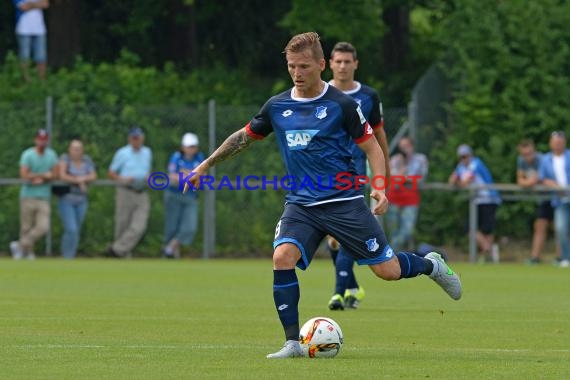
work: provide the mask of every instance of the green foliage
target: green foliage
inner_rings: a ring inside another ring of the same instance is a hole
[[[570,81],[568,77],[570,66],[570,3],[551,0],[544,0],[532,2],[518,1],[467,0],[459,2],[436,1],[430,3],[431,20],[442,20],[436,24],[430,44],[439,48],[442,70],[448,74],[453,99],[449,108],[453,128],[447,131],[447,140],[431,152],[430,181],[445,181],[455,164],[455,149],[461,143],[469,143],[490,169],[496,182],[513,182],[515,178],[516,146],[519,140],[525,137],[534,138],[540,150],[546,150],[549,133],[553,130],[567,129],[570,124]],[[499,209],[499,234],[522,237],[528,235],[528,216],[532,211],[532,203],[505,203]],[[428,220],[438,220],[444,225],[457,216],[447,213],[446,199],[431,203],[427,213],[435,213],[438,217],[428,216]],[[426,13],[415,16],[427,31],[433,26],[424,24]],[[462,235],[460,228],[454,228],[453,233]],[[435,233],[433,225],[427,229]]]
[[[567,75],[570,67],[570,29],[566,27],[570,21],[570,3],[551,0],[544,0],[530,3],[522,1],[504,2],[470,0],[462,2],[461,6],[444,21],[439,36],[442,45],[447,46],[444,57],[445,66],[453,85],[454,102],[452,106],[455,128],[454,135],[457,139],[470,142],[485,153],[501,153],[510,160],[500,160],[495,175],[500,182],[512,179],[512,170],[505,170],[508,164],[512,169],[516,143],[523,137],[535,138],[543,147],[550,131],[564,128],[570,124],[570,113],[562,111],[570,107],[570,82]],[[493,148],[490,143],[498,139],[507,145],[502,149],[496,144]]]
[[[280,25],[287,28],[293,34],[312,31],[317,32],[329,40],[336,40],[349,41],[362,50],[372,47],[383,36],[384,26],[382,22],[382,9],[380,0],[361,0],[349,2],[340,0],[319,0],[308,2],[301,0],[293,0],[293,8],[281,21]],[[356,26],[354,20],[359,21]]]
[[[269,93],[269,85],[259,80],[253,80],[253,76],[246,70],[230,69],[218,64],[186,73],[178,71],[172,63],[167,63],[162,70],[151,66],[144,67],[139,65],[140,58],[133,53],[124,49],[115,63],[92,64],[79,57],[71,68],[63,68],[50,74],[44,83],[35,79],[33,83],[23,84],[16,57],[12,54],[8,55],[4,64],[0,66],[0,86],[4,89],[0,94],[0,101],[20,102],[29,101],[43,101],[46,96],[52,96],[65,103],[81,104],[98,103],[106,105],[135,104],[194,104],[206,102],[210,99],[215,99],[220,103],[229,105],[255,103],[263,101]]]

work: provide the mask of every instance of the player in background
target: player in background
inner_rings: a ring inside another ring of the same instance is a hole
[[[386,176],[383,153],[368,123],[354,100],[320,78],[326,64],[319,37],[315,32],[294,35],[285,48],[286,64],[295,87],[269,99],[247,125],[228,137],[216,151],[195,169],[185,185],[184,191],[199,189],[202,176],[207,174],[209,168],[240,153],[255,141],[260,140],[275,131],[277,144],[289,176],[300,179],[310,178],[313,184],[319,184],[319,177],[331,178],[333,184],[325,189],[308,186],[291,187],[287,195],[283,214],[276,227],[273,260],[273,295],[275,307],[285,333],[286,342],[280,350],[267,356],[267,358],[291,358],[303,355],[299,340],[299,310],[300,289],[295,267],[305,270],[309,265],[321,240],[329,234],[337,239],[357,261],[359,265],[368,265],[375,275],[385,280],[396,280],[418,276],[422,274],[428,275],[453,299],[458,300],[462,293],[459,277],[449,268],[438,253],[432,252],[423,258],[410,253],[394,253],[387,242],[383,231],[354,182],[349,187],[337,177],[338,173],[356,174],[349,143],[352,139],[365,151],[373,176]],[[378,201],[372,212],[377,215],[385,213],[389,205],[384,190],[373,189],[370,196]]]
[[[382,149],[385,164],[386,178],[388,182],[390,173],[389,158],[389,149],[383,121],[382,108],[378,93],[372,88],[354,80],[355,72],[358,67],[357,51],[353,45],[347,42],[338,42],[333,48],[330,56],[329,65],[334,78],[329,83],[354,99],[372,128],[375,137]],[[332,236],[327,237],[328,248],[335,265],[335,290],[328,304],[330,310],[342,310],[346,307],[356,309],[364,297],[365,293],[363,288],[358,284],[353,270],[354,260]],[[351,141],[351,151],[358,175],[366,175],[366,153]]]

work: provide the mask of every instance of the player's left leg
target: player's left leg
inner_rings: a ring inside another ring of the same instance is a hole
[[[328,232],[335,237],[347,251],[353,254],[359,265],[368,265],[377,276],[385,280],[398,280],[402,278],[411,278],[424,274],[428,275],[442,287],[452,298],[457,299],[461,298],[461,284],[458,277],[445,263],[439,254],[435,253],[429,254],[424,258],[408,252],[400,252],[395,254],[389,245],[381,227],[362,199],[357,199],[338,206],[330,211],[331,215],[327,220]]]

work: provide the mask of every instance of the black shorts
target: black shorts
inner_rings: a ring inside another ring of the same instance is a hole
[[[281,244],[286,243],[296,244],[301,253],[301,257],[296,266],[303,270],[308,267],[322,239],[328,234],[334,237],[356,261],[360,265],[371,265],[390,260],[395,255],[386,239],[385,235],[380,225],[362,198],[350,200],[326,203],[310,207],[287,203],[281,218],[276,227],[275,238],[273,245],[274,249]]]
[[[495,216],[497,208],[497,204],[480,204],[477,206],[478,218],[478,230],[484,234],[491,234],[495,231],[496,220]]]
[[[539,219],[545,219],[549,221],[553,221],[554,217],[554,208],[553,208],[550,200],[545,200],[547,201],[543,201],[538,205],[536,218]]]

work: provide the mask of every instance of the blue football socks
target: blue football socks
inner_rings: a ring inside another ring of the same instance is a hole
[[[404,252],[396,253],[401,269],[401,274],[400,278],[408,278],[415,277],[421,274],[429,275],[433,270],[433,263],[429,260],[411,253]]]
[[[298,305],[300,297],[300,292],[298,279],[294,268],[289,270],[274,270],[274,274],[273,293],[275,305],[279,318],[283,326],[287,340],[299,340],[299,320]]]
[[[355,289],[359,287],[354,274],[353,267],[354,263],[354,259],[346,253],[346,251],[341,247],[338,253],[337,258],[335,263],[336,269],[336,281],[335,294],[339,294],[343,297],[346,289]]]

